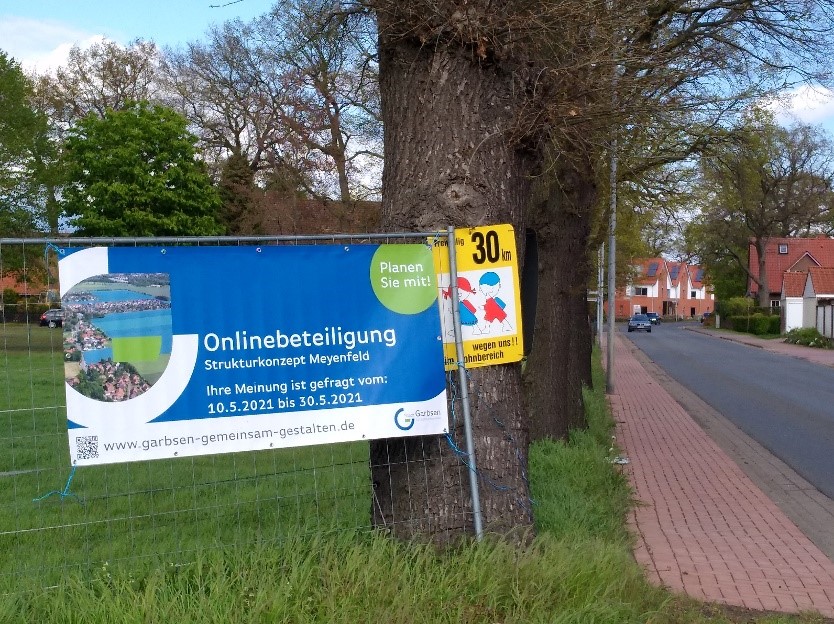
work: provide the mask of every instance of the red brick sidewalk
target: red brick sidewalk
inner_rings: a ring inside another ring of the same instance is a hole
[[[638,502],[629,520],[637,537],[635,555],[651,581],[701,600],[756,609],[795,612],[811,610],[834,618],[834,565],[752,482],[659,384],[650,378],[618,336],[615,347],[615,392],[609,398],[617,425],[617,444],[630,462],[624,466]]]

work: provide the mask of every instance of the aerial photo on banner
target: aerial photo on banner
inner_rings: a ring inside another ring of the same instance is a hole
[[[432,249],[426,244],[405,245],[369,245],[182,247],[104,247],[64,249],[59,265],[64,321],[64,350],[70,456],[73,465],[90,465],[448,432],[444,359]]]

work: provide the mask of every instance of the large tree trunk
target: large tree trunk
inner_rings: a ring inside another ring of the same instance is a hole
[[[593,210],[597,197],[593,173],[589,167],[580,172],[567,161],[555,165],[553,172],[555,180],[550,183],[546,198],[531,208],[528,225],[536,230],[539,243],[539,278],[534,344],[527,361],[524,378],[524,390],[532,440],[547,438],[566,439],[571,429],[583,428],[587,425],[582,392],[583,385],[591,386],[591,366],[592,336],[587,299],[587,290],[591,270],[586,245],[590,235]]]
[[[770,292],[765,253],[767,245],[767,240],[757,237],[755,240],[755,244],[758,254],[758,301],[759,308],[770,308]]]
[[[390,231],[420,231],[489,224],[510,223],[516,228],[519,256],[523,256],[523,213],[529,197],[529,161],[514,146],[506,132],[513,124],[517,99],[512,89],[512,73],[496,65],[481,64],[454,44],[423,44],[387,36],[385,20],[380,18],[380,83],[384,124],[383,229]],[[451,440],[441,437],[406,438],[376,441],[371,444],[371,461],[374,486],[373,523],[403,538],[417,537],[444,542],[472,532],[473,527],[467,458],[457,455],[455,446],[465,450],[460,405],[456,404]],[[469,385],[484,529],[501,533],[531,527],[532,519],[526,478],[528,433],[522,406],[520,365],[514,364],[471,369]]]

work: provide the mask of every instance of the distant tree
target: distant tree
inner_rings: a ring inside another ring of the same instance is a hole
[[[280,120],[288,98],[282,72],[265,65],[255,52],[255,38],[252,27],[239,21],[232,21],[210,29],[204,41],[190,43],[183,49],[165,51],[164,64],[169,104],[188,118],[200,141],[200,147],[207,161],[221,169],[231,162],[237,170],[244,162],[250,169],[253,182],[258,175],[268,175],[274,165],[287,165],[301,169],[306,167],[304,155],[295,150],[288,138],[289,131]]]
[[[195,158],[195,137],[186,130],[187,120],[173,110],[142,102],[130,104],[118,111],[109,110],[101,117],[94,113],[89,114],[72,129],[66,142],[67,183],[62,196],[63,208],[80,235],[103,236],[207,235],[221,234],[223,229],[216,219],[222,202],[210,180],[203,163]]]
[[[334,175],[338,188],[338,198],[345,203],[377,191],[367,170],[382,163],[382,126],[379,105],[378,72],[375,47],[377,42],[373,21],[333,11],[334,3],[330,0],[279,0],[269,15],[255,23],[261,41],[260,54],[283,68],[292,88],[294,106],[288,110],[284,121],[305,148],[323,157],[323,162]]]
[[[270,13],[250,23],[232,21],[210,30],[204,42],[189,43],[184,49],[165,52],[165,72],[169,85],[170,105],[189,117],[208,160],[219,165],[232,157],[245,157],[259,186],[271,179],[290,184],[289,193],[301,192],[317,198],[361,199],[378,191],[377,178],[368,172],[381,163],[381,125],[378,112],[378,94],[374,56],[364,48],[376,42],[372,32],[357,33],[343,17],[330,13],[331,3],[282,0]]]
[[[748,276],[758,284],[759,306],[769,306],[770,284],[781,276],[768,276],[765,249],[770,238],[815,234],[831,220],[832,186],[834,179],[834,146],[824,133],[807,125],[796,125],[787,129],[777,125],[769,113],[755,109],[745,118],[744,123],[727,134],[726,141],[701,158],[703,199],[701,212],[689,230],[691,245],[706,266],[726,275],[731,265],[742,276]],[[750,271],[748,262],[749,243],[758,251],[758,271]]]
[[[229,234],[241,234],[241,221],[246,214],[252,210],[254,196],[258,191],[254,184],[254,174],[245,156],[238,154],[234,154],[228,157],[221,167],[218,189],[222,203],[220,218]]]
[[[620,237],[619,224],[621,220],[634,225],[647,257],[665,256],[679,260],[688,259],[683,236],[683,232],[691,215],[693,203],[693,188],[697,188],[697,175],[693,162],[673,163],[644,172],[635,180],[622,182],[617,190],[621,213],[618,217],[618,238]]]
[[[45,107],[47,107],[53,121],[71,125],[93,112],[101,118],[110,110],[118,110],[138,101],[155,101],[159,93],[159,51],[153,42],[137,39],[125,47],[115,42],[106,40],[83,49],[76,45],[70,50],[66,63],[58,68],[54,74],[46,74],[39,77],[37,87]]]
[[[0,50],[0,230],[6,235],[31,234],[37,227],[38,216],[32,205],[31,191],[33,179],[37,172],[35,158],[39,141],[46,131],[46,119],[31,106],[32,85],[17,62]]]
[[[118,110],[133,102],[141,100],[154,100],[159,90],[158,75],[159,54],[155,43],[137,40],[125,47],[111,41],[102,41],[84,49],[76,45],[70,50],[66,63],[53,72],[35,76],[34,83],[33,105],[48,121],[47,130],[40,135],[33,155],[34,175],[31,179],[30,199],[39,216],[39,224],[50,233],[57,234],[62,225],[61,202],[65,174],[61,154],[68,131],[85,116],[92,114],[103,117],[108,110]]]

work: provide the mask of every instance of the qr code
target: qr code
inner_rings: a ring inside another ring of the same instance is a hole
[[[76,439],[77,459],[82,460],[98,458],[98,436],[78,436]]]

